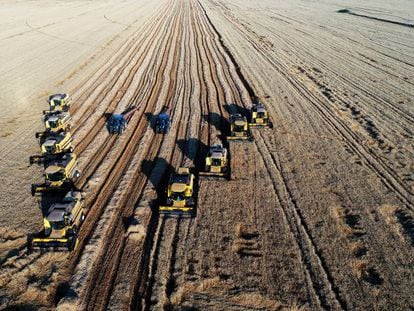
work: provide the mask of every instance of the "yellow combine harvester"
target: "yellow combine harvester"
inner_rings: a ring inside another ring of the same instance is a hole
[[[70,103],[71,99],[68,94],[62,93],[60,94],[55,94],[50,96],[48,102],[50,107],[50,111],[68,111],[70,107]]]
[[[61,132],[59,133],[45,132],[39,135],[39,142],[41,146],[41,151],[42,155],[36,155],[30,157],[30,164],[36,163],[38,164],[42,163],[45,159],[50,159],[63,153],[73,152],[72,141],[73,140],[70,132]]]
[[[82,198],[80,192],[74,191],[69,191],[62,200],[57,203],[52,204],[45,214],[43,221],[43,231],[37,235],[33,235],[29,237],[28,246],[29,251],[35,249],[39,249],[68,250],[70,251],[76,248],[78,241],[78,231],[86,215],[86,209]]]
[[[205,171],[199,173],[199,175],[204,176],[212,176],[225,177],[229,174],[228,161],[228,154],[227,149],[220,144],[216,144],[209,148],[205,161]]]
[[[71,126],[70,125],[71,115],[67,112],[48,112],[46,113],[45,113],[43,121],[44,121],[45,128],[45,132],[37,132],[36,134],[36,138],[37,138],[41,137],[45,133],[57,133],[62,132],[69,131]]]
[[[195,207],[193,195],[194,189],[194,180],[195,178],[193,174],[191,174],[189,168],[179,167],[177,171],[171,175],[168,187],[167,193],[166,206],[160,206],[159,209],[160,214],[172,214],[187,215],[194,216]]]
[[[245,117],[240,114],[232,114],[230,117],[230,136],[227,137],[228,140],[252,140],[252,137],[246,117]]]
[[[249,123],[250,128],[251,127],[272,127],[272,124],[268,116],[268,113],[265,107],[262,103],[258,102],[259,103],[254,104],[251,109],[251,123]]]
[[[41,184],[32,184],[31,190],[33,195],[40,193],[47,192],[53,190],[66,190],[72,188],[75,180],[81,175],[77,169],[76,171],[77,158],[74,153],[67,153],[60,156],[45,162],[45,183]]]

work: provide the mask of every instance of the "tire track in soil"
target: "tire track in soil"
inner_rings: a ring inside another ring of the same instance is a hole
[[[85,186],[87,181],[93,174],[105,158],[108,153],[114,146],[118,139],[118,135],[109,135],[104,142],[100,145],[98,150],[94,154],[94,161],[89,161],[84,169],[87,173],[82,174],[78,183],[82,189]],[[148,42],[148,46],[145,47],[146,51],[133,67],[123,84],[122,89],[117,91],[117,95],[118,99],[115,105],[119,105],[121,94],[130,88],[133,80],[136,76],[138,70],[141,66],[146,56],[151,54],[146,52],[151,50],[156,51],[156,55],[161,55],[161,41],[152,38]],[[151,72],[155,69],[149,66],[146,66],[142,73],[144,77],[140,81],[133,99],[132,98],[131,103],[138,102],[138,94],[140,99],[147,103],[143,89],[146,82],[151,76]],[[102,125],[98,129],[106,134],[106,130],[103,126],[105,123],[102,116],[101,120]],[[143,107],[138,106],[138,110],[134,115],[140,115],[147,105]],[[170,25],[166,22],[158,24],[166,30]],[[154,27],[150,29],[156,29],[155,36],[164,33],[157,28],[159,27]],[[93,140],[95,137],[95,133],[89,132],[90,139]],[[158,42],[157,46],[151,45],[152,42]],[[134,104],[129,104],[128,107],[132,106]]]
[[[130,185],[135,187],[134,192],[128,191],[124,192],[135,194],[125,197],[127,203],[120,203],[121,206],[126,206],[121,215],[115,215],[115,225],[110,226],[113,230],[107,235],[111,237],[108,241],[110,247],[104,247],[106,253],[105,258],[95,263],[97,276],[87,283],[92,285],[92,288],[88,289],[84,297],[82,298],[85,303],[87,308],[99,309],[106,308],[113,281],[116,276],[118,267],[125,241],[124,232],[125,230],[123,221],[126,217],[130,217],[133,211],[136,202],[141,193],[146,182],[146,178],[142,177],[142,172],[139,170],[134,173],[134,180]],[[149,154],[143,158],[153,160],[158,152],[161,144],[161,136],[157,135],[149,150]],[[169,27],[175,29],[171,33],[169,42],[166,46],[165,50],[175,50],[173,54],[177,54],[177,48],[173,49],[169,48],[174,37],[172,34],[178,34],[179,17],[177,17],[174,27]],[[152,94],[154,98],[151,97],[149,101],[153,101],[157,99],[157,90],[161,85],[162,78],[157,80],[157,85],[153,90]],[[170,72],[176,72],[174,65]],[[170,79],[170,84],[175,84],[174,80]],[[168,88],[168,93],[171,93],[172,88]],[[167,58],[164,57],[166,63]]]
[[[38,261],[42,259],[46,254],[42,253],[37,256],[28,264],[26,264],[26,259],[27,255],[26,246],[24,246],[19,249],[17,254],[11,258],[13,261],[13,265],[20,267],[11,271],[8,269],[3,271],[8,274],[12,273],[15,277],[14,273],[22,271],[24,272],[30,270],[29,266],[31,265],[36,266]],[[101,161],[90,161],[89,164],[94,163],[94,170],[89,170],[89,174],[85,174],[82,176],[88,178],[92,175],[93,171],[98,167]],[[100,152],[101,157],[103,153],[107,153],[108,150],[110,150],[111,144],[106,140],[102,147],[105,147],[106,152]],[[116,138],[110,137],[109,141],[113,144]],[[3,263],[2,266],[3,267],[7,266],[7,262],[10,258],[6,258],[6,262]],[[97,83],[101,83],[102,81],[98,80],[102,77],[102,73],[97,79]],[[10,279],[5,275],[1,275],[1,278],[5,278]],[[162,12],[166,13],[169,11],[166,9]],[[93,136],[93,133],[89,133],[89,136]],[[86,185],[82,182],[82,188]],[[157,34],[156,30],[153,34]],[[71,112],[74,111],[72,107]],[[154,29],[153,27],[149,29]],[[103,159],[105,155],[101,158]],[[136,32],[139,33],[139,31]],[[90,117],[89,116],[84,117]]]
[[[163,296],[161,302],[164,307],[168,305],[170,296],[174,288],[174,278],[173,273],[176,260],[176,253],[175,249],[179,239],[178,232],[181,232],[180,226],[181,222],[181,219],[177,220],[169,219],[172,225],[172,228],[170,227],[166,229],[164,228],[165,222],[164,216],[162,216],[162,222],[163,230],[157,230],[162,232],[157,234],[156,240],[157,242],[152,251],[152,257],[149,270],[149,284],[147,288],[145,303],[145,309],[151,309],[151,300],[154,295],[153,291],[156,290],[159,294],[155,294],[157,298],[155,299],[159,300],[159,295]],[[172,240],[169,240],[161,245],[160,241],[164,241],[160,238],[165,235],[169,236],[173,236]],[[156,280],[159,280],[160,278],[159,274],[162,274],[161,278],[166,280],[159,285],[162,286],[154,288]],[[192,223],[192,220],[184,222],[184,228],[187,233]],[[159,264],[158,261],[159,257],[166,264]],[[173,229],[174,234],[170,234]],[[169,234],[164,233],[166,230]],[[209,60],[209,64],[211,67],[211,63]],[[198,49],[196,46],[196,52]],[[176,161],[172,161],[173,164]]]
[[[175,254],[174,247],[170,248],[172,243],[177,243],[177,234],[179,230],[180,223],[188,223],[193,220],[176,219],[172,219],[162,215],[159,221],[159,226],[155,237],[156,243],[152,247],[151,255],[148,266],[148,280],[146,285],[141,283],[141,290],[142,296],[138,296],[134,299],[138,305],[142,305],[142,309],[150,309],[154,303],[159,303],[164,306],[168,304],[168,298],[173,280],[168,273],[173,270],[175,259]],[[198,126],[194,121],[194,118],[190,119],[193,114],[191,104],[188,108],[182,105],[182,109],[184,109],[184,117],[180,118],[184,120],[186,126],[179,126],[175,142],[182,141],[184,137],[187,142],[186,146],[180,147],[184,149],[180,152],[176,145],[168,163],[171,163],[172,167],[176,167],[183,165],[188,167],[195,157],[191,156],[190,143],[189,138],[195,136],[191,134],[191,129],[195,129],[192,125]],[[194,94],[193,90],[194,84],[191,74],[191,64],[190,49],[187,42],[189,39],[189,31],[186,27],[186,34],[184,42],[184,59],[189,59],[189,65],[186,69],[186,73],[183,78],[184,82],[187,87],[184,91],[183,98],[178,102],[187,102],[192,102],[191,98]],[[154,289],[158,292],[155,295],[157,300],[159,300],[160,294],[163,298],[159,301],[154,301],[153,302],[154,292],[153,294],[154,287],[160,280],[159,275],[163,275],[160,286]],[[160,258],[166,265],[160,265],[158,261]],[[199,128],[202,122],[198,122]],[[200,111],[194,111],[198,114]],[[201,119],[201,115],[197,118]],[[153,238],[150,234],[149,238]]]
[[[26,252],[25,250],[21,252],[20,251],[19,258],[20,258],[24,259],[26,256]],[[42,258],[42,254],[41,254],[35,258],[40,258],[40,259]],[[107,143],[106,145],[107,141],[105,144],[105,146],[109,145]],[[15,257],[13,260],[16,262],[16,261]],[[157,33],[156,31],[155,33]]]
[[[305,260],[305,265],[311,277],[313,287],[317,295],[322,306],[328,309],[347,309],[346,302],[340,296],[339,289],[335,286],[332,278],[326,265],[323,264],[323,257],[316,250],[316,246],[310,235],[305,222],[299,213],[297,207],[289,204],[294,202],[290,195],[280,195],[277,185],[274,181],[275,176],[280,176],[285,193],[289,193],[287,185],[284,180],[280,170],[276,171],[272,170],[267,167],[268,172],[272,179],[275,189],[275,193],[278,194],[279,200],[284,210],[286,216],[293,213],[296,220],[295,228],[292,223],[290,224],[292,233],[295,237],[299,247]],[[252,88],[242,73],[238,64],[228,48],[226,47],[220,34],[211,21],[201,3],[199,2],[208,21],[214,31],[218,37],[223,49],[228,55],[238,75],[232,79],[236,80],[239,79],[240,87],[233,92],[236,93],[243,86],[249,94],[251,99],[256,96]],[[264,140],[259,130],[257,135],[255,135],[255,144],[260,151],[259,145]],[[238,103],[242,105],[245,109],[250,108],[245,105],[245,99],[240,91],[239,96]],[[267,163],[264,158],[263,152],[260,152],[264,163]],[[311,247],[305,245],[310,243]],[[287,217],[290,221],[293,218]],[[269,149],[265,150],[269,153]],[[300,234],[295,233],[300,231]]]
[[[257,147],[271,177],[272,183],[275,191],[283,208],[284,214],[289,223],[290,228],[297,241],[302,254],[303,260],[313,284],[312,285],[319,298],[319,301],[324,309],[332,310],[340,309],[347,310],[347,305],[345,301],[341,296],[339,288],[335,284],[334,280],[323,257],[322,253],[318,251],[317,243],[313,239],[305,220],[301,213],[299,208],[293,199],[281,170],[281,165],[276,154],[271,152],[262,133],[259,132],[255,135]]]
[[[396,194],[396,195],[405,206],[412,211],[414,211],[414,203],[413,199],[414,195],[408,187],[390,167],[378,156],[362,143],[356,135],[330,108],[326,106],[313,94],[307,89],[294,77],[288,74],[289,70],[284,65],[277,61],[277,58],[272,58],[259,44],[255,42],[251,35],[247,33],[228,16],[224,14],[228,21],[234,25],[257,52],[261,54],[267,62],[293,86],[299,94],[303,96],[310,103],[312,108],[329,127],[332,132],[340,139],[357,155],[362,159],[366,167],[378,176],[384,185]]]
[[[80,244],[84,244],[87,243],[91,233],[92,233],[96,223],[103,212],[101,209],[106,205],[112,194],[116,189],[121,180],[123,173],[128,167],[134,153],[136,152],[131,152],[132,147],[135,144],[127,143],[124,148],[125,149],[118,154],[122,155],[120,160],[115,161],[115,167],[112,168],[108,174],[106,182],[97,193],[97,198],[94,199],[94,203],[85,223],[82,227],[80,233]],[[137,137],[144,132],[143,129],[148,126],[143,115],[141,115],[140,122],[130,136],[129,141],[137,141]],[[79,251],[71,256],[71,263],[69,266],[69,270],[74,269],[81,255]],[[162,72],[161,68],[158,69],[156,81],[162,81],[160,75]],[[99,209],[95,213],[96,215],[92,215],[95,209]],[[155,96],[154,88],[151,96]],[[78,250],[83,248],[83,245],[79,246]],[[153,59],[158,59],[155,55]],[[155,71],[156,66],[152,67]],[[155,111],[146,111],[152,113]],[[142,96],[146,95],[145,91]],[[88,224],[91,219],[92,223]],[[151,82],[153,79],[149,79]]]
[[[242,75],[240,79],[241,71],[236,69],[240,67],[235,62],[234,58],[230,53],[230,57],[229,57],[235,68],[237,73],[236,78],[235,80],[233,77],[233,81],[235,81],[239,78],[239,83],[243,86],[236,88],[233,85],[233,94],[238,95],[239,97],[237,101],[237,102],[242,104],[245,102],[246,98],[243,94],[241,88],[247,85],[246,89],[251,95],[252,96],[254,96],[254,93],[252,94],[252,89],[248,84],[244,77]],[[223,45],[223,43],[220,34],[219,35],[216,29],[215,31],[218,37],[218,41]],[[232,74],[229,69],[227,77],[228,76],[229,76],[231,80]],[[231,86],[231,84],[227,79],[227,83],[221,85],[227,85]],[[227,53],[231,52],[224,47],[224,49]],[[205,11],[204,12],[204,13],[207,19],[208,19],[208,17]],[[230,68],[230,63],[227,68]],[[214,30],[214,26],[210,23],[213,27],[212,27]],[[270,171],[268,175],[271,175]],[[315,282],[314,279],[313,282]],[[239,76],[238,78],[237,75]],[[329,284],[328,287],[329,289]]]
[[[74,117],[75,117],[78,112],[82,113],[81,119],[75,125],[74,129],[75,129],[85,122],[83,121],[89,118],[90,113],[85,113],[83,109],[85,106],[85,110],[89,112],[93,109],[96,109],[96,105],[85,105],[85,101],[89,99],[94,92],[104,83],[101,81],[112,74],[114,78],[108,79],[105,88],[112,87],[115,82],[119,79],[119,75],[126,66],[114,71],[115,66],[121,62],[125,63],[129,59],[131,59],[132,55],[137,53],[137,49],[145,40],[150,32],[152,37],[154,34],[153,30],[150,26],[168,11],[168,7],[167,6],[147,18],[147,21],[138,27],[133,33],[120,47],[116,49],[114,54],[110,55],[108,60],[104,64],[103,66],[99,67],[86,78],[81,81],[71,89],[71,95],[74,99],[71,111]],[[106,96],[108,92],[104,92],[100,91],[93,100],[100,102],[99,96],[103,94]],[[97,55],[93,55],[85,64],[81,66],[81,69],[88,65],[90,61],[94,59]],[[125,31],[134,24],[138,20],[135,20],[122,31]],[[112,39],[105,45],[110,45],[116,37],[121,35],[119,34]]]
[[[139,249],[146,248],[148,243],[146,240],[144,245],[136,245],[134,239],[128,239],[122,254],[122,262],[127,261],[128,263],[119,265],[119,270],[117,279],[120,279],[118,284],[124,282],[125,278],[122,280],[122,275],[128,277],[130,292],[130,296],[123,299],[122,303],[131,306],[137,306],[137,303],[128,297],[133,297],[133,293],[139,290],[137,285],[140,273],[131,274],[136,276],[132,278],[129,270],[140,270],[147,269],[143,262],[147,260],[146,255],[141,253]],[[170,108],[174,109],[172,113],[172,120],[176,119],[180,117],[182,111],[177,114],[176,110],[177,106],[172,106],[172,103],[177,101],[180,102],[179,96],[180,97],[183,89],[183,82],[181,79],[178,84],[175,78],[176,70],[170,72],[170,80],[172,83],[173,87],[169,87],[165,102],[169,102]],[[138,214],[142,223],[146,224],[150,223],[151,228],[147,229],[152,231],[152,228],[156,228],[156,219],[149,209],[142,206],[136,207],[136,214]],[[155,186],[159,181],[155,183],[155,178],[159,179],[161,173],[165,178],[168,178],[167,173],[165,170],[165,165],[159,160],[154,163],[150,179]],[[130,267],[129,263],[131,259],[130,255],[135,256],[137,264],[131,267]],[[177,124],[186,123],[181,121],[173,122],[173,126],[170,133],[175,133],[174,129]],[[166,148],[164,145],[168,144],[168,135],[167,139],[163,141],[163,147],[159,150],[171,150],[171,148]],[[115,287],[115,293],[112,294],[111,301],[117,301],[117,291]],[[160,151],[156,156],[160,159]],[[115,302],[115,306],[119,306],[119,302]],[[173,95],[178,97],[176,101],[173,97]],[[153,177],[155,171],[157,176],[159,177]],[[145,188],[149,187],[148,182]],[[173,141],[176,142],[176,136]],[[161,168],[156,166],[161,165]],[[162,161],[165,158],[161,158]],[[148,192],[146,189],[144,192]],[[159,170],[162,168],[161,172]]]
[[[120,55],[110,62],[107,62],[108,68],[95,79],[95,83],[87,89],[91,92],[85,100],[85,102],[89,99],[98,104],[85,105],[88,110],[79,112],[83,113],[80,119],[76,121],[72,131],[75,134],[88,124],[90,129],[87,133],[76,146],[77,153],[80,154],[89,146],[99,132],[104,129],[105,122],[104,113],[113,113],[120,102],[125,92],[129,87],[135,75],[142,65],[149,52],[150,48],[154,46],[149,43],[155,42],[157,37],[162,33],[161,28],[166,26],[158,21],[162,20],[159,16],[150,21],[143,32],[139,29],[136,33],[136,36],[141,35],[138,40],[131,39],[125,48],[120,48]],[[92,125],[87,121],[95,112],[101,114],[96,122]],[[102,107],[102,103],[109,95],[108,104]],[[166,14],[167,10],[160,12]],[[96,98],[92,96],[96,93]],[[133,102],[128,105],[132,106]],[[98,107],[101,110],[97,111]]]
[[[150,276],[149,284],[147,288],[145,309],[151,309],[151,298],[154,297],[154,290],[156,290],[155,299],[158,300],[160,295],[163,297],[160,302],[164,307],[169,304],[169,300],[170,296],[173,291],[175,282],[175,278],[172,274],[174,270],[176,259],[176,255],[177,251],[175,249],[180,240],[178,233],[184,231],[188,233],[192,220],[189,222],[185,222],[183,228],[180,228],[181,220],[179,219],[178,221],[174,221],[172,229],[171,228],[165,229],[163,227],[162,233],[157,233],[156,241],[157,242],[152,251],[152,258],[149,271]],[[160,237],[166,235],[164,231],[167,231],[167,236],[173,236],[172,240],[169,240],[161,245],[159,241],[163,241]],[[155,280],[159,280],[164,278],[166,281],[159,284],[155,284]],[[159,264],[158,261],[159,257],[165,264]],[[161,223],[164,227],[165,223],[164,218],[163,217]],[[174,235],[169,231],[174,230]],[[221,94],[220,98],[224,98],[223,94]],[[217,91],[216,83],[214,83],[216,90]],[[209,63],[211,67],[211,62],[209,59]],[[152,288],[156,285],[159,287]],[[157,304],[155,308],[160,306]]]
[[[175,133],[173,139],[165,138],[159,154],[156,157],[160,159],[155,162],[150,178],[152,185],[147,184],[144,189],[143,196],[138,204],[137,212],[141,219],[145,219],[142,222],[147,225],[147,231],[146,236],[153,238],[155,229],[160,231],[160,226],[164,227],[164,217],[160,223],[157,208],[157,203],[153,206],[154,202],[157,202],[157,195],[154,187],[161,188],[160,184],[166,185],[169,177],[168,163],[165,159],[171,160],[172,154],[166,157],[163,154],[165,150],[172,150],[164,147],[167,145],[176,144],[178,132],[173,129],[169,133]],[[143,309],[144,304],[142,300],[145,284],[153,266],[148,257],[152,249],[157,251],[157,247],[151,247],[152,242],[149,238],[145,237],[145,241],[142,242],[137,249],[134,249],[135,244],[129,239],[123,254],[122,262],[130,262],[130,257],[126,254],[133,253],[137,263],[134,270],[137,271],[133,278],[129,278],[130,274],[128,272],[129,268],[126,263],[120,266],[120,282],[125,281],[125,277],[128,276],[129,289],[131,288],[129,296],[124,303],[134,309]],[[181,79],[176,92],[177,102],[181,102],[184,82]],[[182,115],[182,105],[173,107],[180,110],[179,114],[174,111],[174,116],[177,114]],[[150,197],[154,199],[153,203],[149,203],[148,196],[148,192]],[[117,301],[116,292],[111,299],[113,301]],[[164,235],[155,233],[159,240]],[[151,207],[153,207],[153,211],[151,213]],[[119,307],[119,302],[115,304]]]
[[[335,298],[338,299],[338,297],[335,297],[336,293],[331,291],[333,287],[330,279],[326,279],[328,280],[323,280],[322,284],[328,292],[326,293],[317,292],[320,298],[324,303],[325,296],[332,294],[332,297],[329,298],[335,301]],[[238,78],[243,87],[247,87],[245,88],[252,93],[249,94],[253,95],[252,90],[244,78],[245,77],[240,76],[240,71],[236,69],[237,74],[238,72]],[[214,27],[209,20],[207,16],[205,10],[204,12],[206,18],[209,22],[211,27],[215,30],[216,34],[218,37],[221,44],[222,44],[222,48],[227,53],[231,55],[229,51],[224,48],[223,47],[224,46],[220,36],[217,32]],[[236,88],[237,89],[233,88],[233,95],[238,93],[240,97],[239,101],[241,102],[246,98],[243,98],[242,91],[240,87]],[[238,68],[237,64],[232,56],[228,58],[230,58],[236,68]],[[313,279],[314,287],[319,287],[315,283],[316,279]],[[317,270],[318,265],[312,268]],[[322,266],[322,271],[326,273],[326,272]],[[325,303],[327,307],[330,303]],[[336,308],[335,302],[332,303]],[[230,74],[229,78],[232,79],[232,77]],[[298,241],[299,246],[301,241]],[[151,294],[153,290],[150,290]],[[336,302],[340,302],[337,299]],[[311,254],[314,256],[316,254]],[[234,77],[233,80],[234,82]],[[154,252],[157,253],[159,252]]]
[[[180,232],[187,232],[192,225],[193,219],[186,219],[179,216],[178,219],[171,218],[167,218],[165,227],[160,235],[168,238],[162,239],[160,244],[156,245],[158,255],[156,259],[156,267],[152,277],[154,281],[147,296],[145,309],[160,308],[167,308],[170,304],[170,297],[174,290],[177,278],[173,275],[176,262],[179,261],[177,245],[181,242],[182,238]],[[195,109],[190,115],[196,114],[200,114],[198,125],[191,122],[195,119],[190,119],[188,122],[187,132],[184,137],[186,137],[186,144],[184,153],[184,157],[181,156],[181,165],[194,167],[197,162],[197,157],[198,151],[191,152],[191,140],[195,136],[191,133],[192,129],[197,129],[197,137],[202,144],[206,141],[210,141],[209,132],[202,122],[203,111],[207,106],[200,102],[202,92],[198,86],[197,81],[194,77],[193,62],[194,64],[194,53],[190,53],[193,49],[187,47],[194,45],[194,50],[199,52],[199,47],[194,44],[194,39],[191,35],[194,25],[192,20],[185,24],[193,26],[188,28],[186,32],[187,36],[184,42],[186,49],[185,59],[188,59],[187,73],[184,77],[184,82],[188,76],[189,78],[185,85],[189,85],[190,91],[184,99],[188,98],[190,111],[193,111],[192,98],[193,96],[198,102],[195,107],[196,108],[200,105],[201,110]],[[196,67],[197,77],[199,77],[199,66],[200,62],[195,61]],[[171,162],[174,167],[180,163],[173,158]],[[190,19],[188,8],[186,14],[187,19]],[[191,2],[190,2],[190,11],[194,10]],[[163,219],[169,216],[161,215]],[[155,295],[157,301],[152,301]],[[198,142],[198,150],[200,146]]]
[[[125,146],[128,146],[128,141],[133,141],[132,140],[133,135],[130,135],[131,132],[137,133],[141,132],[142,133],[144,128],[146,127],[146,122],[144,116],[144,114],[141,114],[138,121],[139,130],[138,131],[136,127],[135,130],[130,131],[126,134],[129,138],[125,139],[127,142],[123,144],[125,150]],[[115,165],[117,165],[121,158],[124,154],[124,150],[120,150],[117,154],[115,161],[112,162],[112,165],[108,171],[104,179],[105,180],[114,170]],[[105,184],[100,186],[98,191],[95,191],[94,195],[99,194],[104,190]],[[147,91],[143,92],[144,93],[135,92],[135,99],[137,95],[138,96],[144,97],[146,95]],[[88,198],[92,201],[95,201],[96,197],[92,195]],[[152,73],[157,67],[156,66],[150,67]],[[130,128],[134,125],[130,121],[130,125],[129,128]],[[161,74],[160,73],[160,70],[159,68],[157,75]],[[151,73],[148,73],[148,77],[150,77]],[[146,81],[148,80],[144,79],[142,80]],[[89,174],[85,174],[86,176]],[[147,105],[148,107],[148,102]]]
[[[102,153],[108,153],[108,149],[109,151],[111,146],[114,142],[113,139],[116,136],[111,136],[101,147],[98,152],[98,156],[102,156]],[[91,176],[94,171],[94,169],[90,170],[90,169],[85,170],[90,173],[85,174],[84,173],[82,177],[87,178]],[[101,161],[90,161],[89,164],[93,164],[95,169],[100,165]],[[25,250],[23,249],[21,253],[20,251],[18,257],[22,258],[27,255],[26,254]],[[99,80],[105,74],[100,74],[97,78],[96,83],[98,84],[103,82]],[[82,186],[79,188],[83,188],[85,186],[85,182],[81,178],[81,182],[77,182]],[[75,111],[76,113],[76,109],[71,108],[71,112]],[[89,117],[91,115],[85,115],[85,119]],[[111,70],[111,66],[110,68],[105,72],[109,72]],[[133,75],[134,72],[130,72],[130,76]],[[87,136],[93,136],[90,132]],[[108,143],[112,138],[112,144]],[[77,152],[78,156],[82,153],[81,152]],[[117,57],[117,62],[119,61],[120,57]],[[90,88],[87,90],[92,90],[95,88]],[[72,130],[72,134],[76,132]],[[154,34],[157,34],[157,31],[155,31]],[[149,28],[148,26],[148,29],[155,29],[153,28]],[[165,9],[164,13],[168,11],[166,10]],[[114,61],[110,64],[113,65]],[[87,78],[91,80],[91,77]],[[105,150],[106,151],[101,151],[101,150]],[[139,31],[137,31],[138,35]],[[106,91],[105,96],[107,92]],[[125,68],[124,66],[123,69]]]

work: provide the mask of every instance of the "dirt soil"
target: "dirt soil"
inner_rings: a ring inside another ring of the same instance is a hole
[[[314,310],[414,310],[414,17],[413,1],[325,1],[160,0],[24,1],[4,0],[0,9],[0,194],[0,309],[32,310]],[[81,176],[76,185],[83,193],[89,212],[80,230],[78,248],[70,253],[26,252],[27,235],[42,229],[42,214],[36,199],[30,195],[30,184],[42,181],[42,167],[28,165],[28,156],[40,152],[34,133],[42,129],[41,117],[49,94],[67,91],[72,97],[72,131]],[[158,213],[170,172],[180,166],[191,167],[196,176],[196,218],[170,217]],[[246,115],[255,96],[261,97],[269,112],[274,128],[252,129],[253,141],[227,141],[229,114],[238,112]],[[231,179],[198,178],[208,145],[224,143],[230,152]],[[137,109],[123,135],[109,135],[104,124],[107,113],[120,113],[134,105]],[[165,104],[169,106],[173,122],[168,135],[155,134],[153,127],[155,116]]]

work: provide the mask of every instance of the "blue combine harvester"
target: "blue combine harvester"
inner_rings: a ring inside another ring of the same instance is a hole
[[[121,114],[113,114],[108,118],[107,123],[107,128],[110,134],[122,134],[126,129],[128,123],[136,109],[137,108],[133,107]]]
[[[164,106],[161,112],[158,114],[155,125],[155,132],[161,134],[165,134],[169,132],[171,126],[171,122],[168,110],[168,106]]]

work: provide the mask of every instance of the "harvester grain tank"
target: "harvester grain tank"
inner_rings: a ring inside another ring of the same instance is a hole
[[[71,99],[68,94],[64,93],[58,93],[60,94],[56,94],[49,96],[48,102],[50,107],[50,111],[69,111]]]
[[[51,204],[44,216],[43,221],[43,231],[37,235],[33,235],[29,237],[28,245],[29,251],[35,249],[72,250],[76,248],[78,241],[78,232],[81,225],[85,218],[87,211],[80,193],[76,191],[69,191],[60,202]]]
[[[38,135],[39,141],[41,148],[41,155],[30,156],[30,164],[36,163],[40,164],[45,160],[58,156],[64,153],[68,153],[73,152],[72,139],[70,132],[63,132],[57,133],[49,132],[45,132]]]
[[[125,112],[121,114],[112,114],[108,119],[107,124],[107,128],[110,134],[121,134],[125,132],[128,123],[133,115],[137,109],[136,107],[131,107]]]
[[[41,184],[32,184],[31,189],[33,195],[40,193],[51,191],[59,191],[72,189],[76,180],[80,175],[79,171],[76,169],[77,161],[77,156],[73,153],[66,153],[60,156],[44,162],[45,166],[45,182]]]
[[[236,113],[238,114],[232,114],[230,117],[230,136],[227,137],[228,140],[252,140],[252,137],[248,122],[247,121],[246,117],[241,115],[241,114]]]
[[[67,112],[63,112],[57,111],[59,112],[46,112],[43,119],[45,130],[44,132],[37,132],[36,134],[36,138],[38,138],[46,133],[56,133],[69,131],[71,126],[70,124],[71,118],[70,114]]]
[[[155,128],[155,132],[160,134],[164,134],[168,133],[171,127],[171,121],[170,119],[168,106],[164,106],[160,113],[158,115],[156,119]]]
[[[189,168],[181,167],[171,175],[168,186],[167,193],[166,205],[158,207],[161,214],[175,214],[193,216],[195,211],[194,194],[194,183],[195,179],[194,175],[190,172]]]
[[[228,153],[226,148],[224,148],[222,144],[216,144],[211,146],[206,156],[205,161],[205,170],[198,175],[205,176],[211,176],[224,177],[228,176],[229,172],[228,159]]]
[[[254,103],[251,109],[251,114],[249,126],[252,127],[273,127],[273,126],[269,118],[268,113],[264,105],[261,103],[257,101],[258,102]]]

